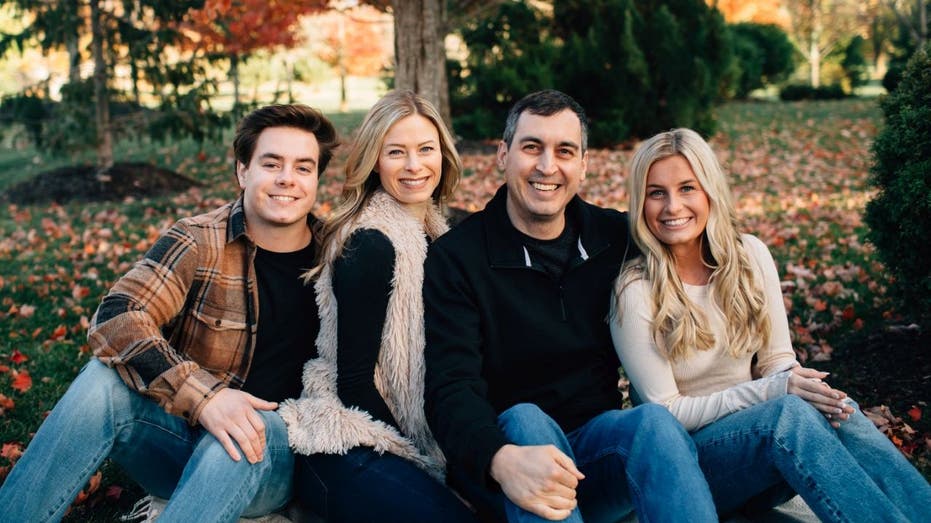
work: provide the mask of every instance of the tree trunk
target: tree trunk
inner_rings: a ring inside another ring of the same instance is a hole
[[[925,4],[924,0],[916,0],[916,6],[918,17],[918,49],[922,49],[927,41],[928,39],[928,27],[927,12],[928,8]]]
[[[238,64],[239,62],[239,57],[235,54],[230,54],[230,77],[233,83],[233,109],[237,110],[240,104],[240,80]]]
[[[399,89],[411,89],[427,99],[437,107],[447,124],[451,123],[448,98],[448,86],[445,76],[444,20],[445,16],[445,0],[392,0],[391,4],[394,12],[395,54],[395,87]]]
[[[811,10],[811,30],[809,42],[809,54],[808,59],[810,66],[810,82],[813,87],[820,87],[820,76],[821,54],[820,41],[823,30],[822,21],[822,8],[820,0],[813,0],[810,2]]]
[[[103,173],[113,165],[113,143],[110,125],[109,103],[107,89],[107,68],[104,56],[104,37],[99,4],[99,0],[90,0],[91,11],[92,49],[94,61],[94,86],[96,113],[98,167]]]
[[[66,41],[66,45],[69,61],[68,78],[70,83],[76,83],[80,81],[80,59],[81,61],[80,51],[78,45],[78,36],[76,33],[72,35],[69,35]]]

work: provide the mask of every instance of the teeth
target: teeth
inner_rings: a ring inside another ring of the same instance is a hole
[[[558,184],[547,184],[536,182],[530,182],[533,187],[538,190],[543,191],[553,191],[558,188]]]
[[[275,195],[271,196],[271,199],[278,201],[284,201],[288,202],[296,200],[296,198],[291,196],[280,196]]]
[[[663,223],[668,226],[678,226],[683,225],[689,221],[689,218],[679,218],[681,219],[669,220],[665,220],[661,223]]]
[[[418,179],[414,180],[410,179],[403,179],[399,182],[404,185],[413,187],[420,186],[426,183],[427,178]]]

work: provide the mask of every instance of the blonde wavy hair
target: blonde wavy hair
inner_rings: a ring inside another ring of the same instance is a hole
[[[396,90],[388,93],[376,102],[366,115],[351,146],[345,167],[345,180],[338,204],[318,235],[321,249],[318,265],[304,274],[305,283],[313,278],[323,266],[336,260],[341,254],[353,222],[363,210],[369,199],[381,185],[379,175],[374,172],[385,137],[393,125],[402,119],[414,115],[420,115],[431,121],[438,131],[441,152],[443,160],[440,181],[432,195],[433,202],[443,209],[457,186],[461,175],[462,165],[452,137],[437,109],[426,99],[410,90]]]
[[[675,260],[670,249],[653,235],[646,222],[643,211],[649,170],[656,161],[679,154],[687,161],[708,198],[710,210],[706,227],[701,240],[704,262],[712,271],[709,283],[712,287],[711,300],[726,320],[726,339],[720,340],[734,357],[750,354],[760,347],[768,345],[771,331],[765,294],[741,239],[731,195],[724,173],[708,143],[694,130],[679,128],[656,135],[642,143],[633,156],[629,181],[631,235],[643,254],[625,265],[615,286],[614,321],[621,321],[620,295],[626,286],[640,279],[649,282],[653,304],[652,337],[670,360],[682,359],[692,350],[709,350],[715,346],[715,336],[708,327],[705,314],[688,297],[676,270]]]

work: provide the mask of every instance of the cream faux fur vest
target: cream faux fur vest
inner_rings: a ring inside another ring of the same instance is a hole
[[[314,286],[320,317],[320,329],[316,342],[319,357],[306,362],[303,373],[303,392],[300,398],[285,401],[278,411],[288,426],[290,446],[299,454],[344,453],[356,446],[370,446],[380,453],[386,451],[412,461],[439,480],[444,476],[445,460],[426,423],[424,411],[424,353],[425,341],[422,298],[423,266],[427,249],[427,234],[433,240],[448,230],[447,223],[435,206],[428,210],[425,226],[399,205],[393,197],[380,190],[375,193],[347,232],[346,239],[357,229],[376,229],[388,238],[395,250],[395,268],[374,380],[376,387],[401,429],[401,433],[362,410],[345,407],[338,398],[336,385],[337,367],[337,321],[338,307],[332,286],[332,263],[324,265]]]

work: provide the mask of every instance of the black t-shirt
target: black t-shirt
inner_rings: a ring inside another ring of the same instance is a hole
[[[544,271],[555,279],[559,281],[571,262],[579,255],[577,244],[579,235],[576,224],[567,215],[564,228],[560,235],[554,239],[544,240],[531,237],[518,231],[524,245],[528,252],[532,266]]]
[[[315,249],[313,241],[307,247],[295,252],[279,253],[257,248],[255,265],[258,287],[259,307],[258,326],[255,351],[247,378],[242,389],[264,400],[278,402],[288,398],[298,397],[302,389],[301,379],[303,367],[306,361],[317,356],[315,342],[319,329],[319,320],[313,285],[304,283],[300,278],[302,273],[313,266]]]

